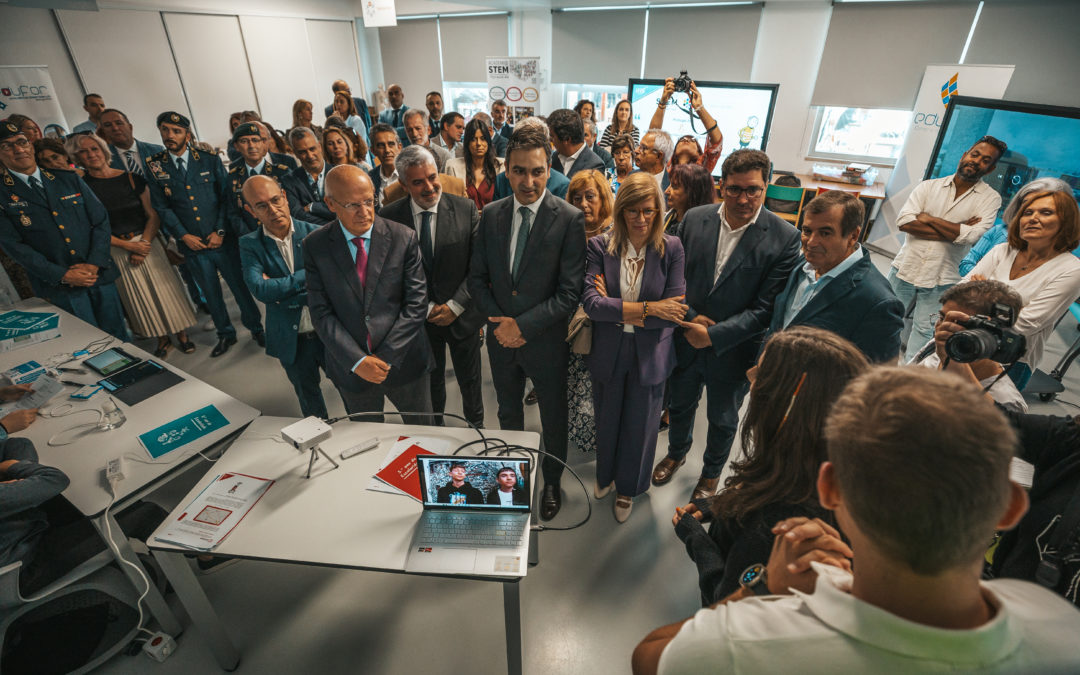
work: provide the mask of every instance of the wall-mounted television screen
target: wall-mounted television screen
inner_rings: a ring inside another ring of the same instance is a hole
[[[719,177],[723,160],[734,150],[744,148],[765,150],[779,85],[702,81],[694,81],[702,97],[702,104],[716,121],[724,137],[722,154],[713,171],[714,176]],[[686,93],[675,93],[668,104],[662,128],[669,133],[674,141],[684,135],[694,135],[704,147],[705,141],[705,128],[700,119],[693,119],[688,97]],[[630,79],[628,90],[633,109],[633,123],[643,134],[648,128],[664,86],[663,79]]]
[[[1022,185],[1040,177],[1060,178],[1073,187],[1074,196],[1080,197],[1080,120],[1080,109],[960,96],[955,96],[950,102],[942,121],[942,127],[925,174],[926,179],[943,177],[955,173],[961,156],[982,136],[989,135],[1004,141],[1008,146],[1007,152],[998,162],[994,171],[983,179],[1002,195],[1002,208],[998,215],[998,223],[1004,208]]]

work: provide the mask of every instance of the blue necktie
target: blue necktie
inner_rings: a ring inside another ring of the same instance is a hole
[[[512,266],[512,280],[517,281],[523,257],[531,227],[531,223],[533,215],[532,211],[526,206],[523,206],[518,209],[521,216],[521,222],[515,246],[514,255]]]

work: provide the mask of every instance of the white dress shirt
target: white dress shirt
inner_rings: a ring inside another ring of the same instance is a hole
[[[513,201],[513,209],[510,240],[509,245],[509,252],[510,256],[509,265],[510,270],[513,270],[515,250],[521,223],[521,216],[518,210],[523,206],[532,211],[533,217],[530,225],[535,227],[538,210],[546,195],[546,187],[539,197],[532,203],[528,205],[522,205],[517,199],[515,194]]]
[[[295,270],[292,237],[294,232],[293,225],[290,219],[290,226],[288,231],[283,239],[279,239],[267,228],[263,226],[263,233],[274,242],[285,263],[286,267],[291,275]],[[308,307],[306,303],[302,307],[300,319],[298,325],[298,334],[305,334],[314,330]]]
[[[423,209],[410,197],[409,202],[413,220],[413,224],[419,240],[421,232],[422,220],[422,213],[429,212],[432,214],[430,222],[430,232],[433,255],[436,239],[438,202],[429,209]],[[445,303],[456,316],[460,316],[465,309],[451,298]],[[428,316],[435,306],[435,302],[429,301],[428,306]]]
[[[557,155],[563,168],[562,173],[567,174],[571,169],[586,146],[583,143],[573,155],[567,156],[560,153]]]
[[[910,222],[921,212],[956,223],[963,223],[976,215],[980,220],[974,225],[960,225],[960,235],[952,242],[932,241],[907,235],[904,244],[891,265],[897,269],[897,278],[920,288],[954,284],[960,280],[959,264],[972,245],[993,225],[1001,205],[1001,195],[981,180],[959,197],[955,194],[954,176],[923,181],[916,186],[895,219],[898,225]]]
[[[724,206],[722,203],[718,210],[720,222],[713,281],[714,285],[722,272],[725,265],[742,237],[749,228],[759,218],[761,211],[760,207],[751,220],[746,225],[734,230],[726,219]]]
[[[620,294],[623,302],[639,302],[642,280],[644,275],[645,255],[648,243],[639,251],[627,240],[625,251],[620,262]],[[636,332],[634,325],[623,322],[623,332],[628,333]]]
[[[818,575],[813,593],[749,598],[698,611],[663,649],[657,671],[662,675],[714,672],[747,673],[871,673],[878,675],[921,673],[967,673],[985,675],[1004,673],[1075,673],[1080,671],[1080,651],[1076,647],[1076,637],[1080,632],[1080,615],[1072,604],[1051,591],[1028,581],[1005,579],[978,582],[983,600],[994,609],[993,618],[977,628],[963,630],[939,628],[909,621],[851,595],[852,574],[814,561],[811,565]]]

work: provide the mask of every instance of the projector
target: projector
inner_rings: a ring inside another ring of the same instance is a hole
[[[322,420],[317,417],[312,416],[299,421],[281,429],[281,435],[284,440],[302,452],[310,449],[332,436],[332,428]]]

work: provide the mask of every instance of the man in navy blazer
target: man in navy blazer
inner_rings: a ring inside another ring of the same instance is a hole
[[[514,195],[485,206],[473,247],[468,288],[480,313],[489,320],[487,342],[501,429],[524,429],[523,395],[526,376],[533,380],[540,410],[544,451],[565,462],[567,454],[567,370],[569,354],[566,340],[569,317],[577,307],[583,288],[585,248],[583,213],[545,190],[549,171],[548,134],[534,126],[516,129],[507,150],[507,170]],[[545,482],[540,506],[540,519],[551,520],[561,508],[560,480],[564,465],[546,457],[542,466]]]
[[[324,159],[322,147],[310,128],[297,126],[289,132],[288,140],[301,165],[284,176],[281,180],[281,185],[287,195],[292,216],[296,219],[322,225],[335,221],[336,217],[329,209],[323,200],[326,175],[332,167]]]
[[[116,169],[135,173],[145,178],[150,174],[146,162],[153,155],[165,150],[164,146],[135,139],[133,135],[133,128],[126,115],[118,109],[109,108],[102,112],[99,126],[101,134],[109,144],[111,152],[110,167]]]
[[[0,247],[27,271],[36,295],[123,341],[129,338],[115,281],[118,275],[110,254],[111,231],[107,211],[86,183],[74,171],[41,169],[36,163],[34,149],[22,131],[13,123],[4,120],[0,125],[0,168],[0,209]]]
[[[551,156],[552,168],[570,179],[579,171],[593,169],[603,172],[605,168],[604,163],[585,143],[584,127],[580,115],[572,110],[563,108],[553,111],[548,118],[548,124],[551,130],[552,142],[555,148]]]
[[[339,219],[314,231],[304,242],[308,303],[315,328],[326,349],[326,371],[338,390],[348,413],[382,412],[385,396],[401,411],[420,413],[431,412],[430,390],[426,378],[434,363],[423,326],[428,313],[428,298],[417,234],[410,227],[375,216],[375,190],[367,173],[357,167],[342,164],[332,169],[326,179],[326,203]],[[431,424],[429,415],[404,415],[405,424]]]
[[[272,177],[256,175],[247,179],[241,190],[247,211],[258,220],[260,227],[240,238],[240,254],[245,282],[254,297],[266,305],[266,352],[280,361],[297,395],[303,417],[313,416],[326,419],[328,414],[321,390],[319,368],[325,369],[324,349],[315,331],[307,304],[306,277],[302,244],[304,238],[318,228],[315,224],[292,218],[287,195]]]
[[[464,417],[477,428],[485,426],[481,374],[481,343],[479,329],[486,320],[476,309],[467,286],[470,257],[480,215],[471,199],[443,193],[434,157],[422,146],[409,146],[398,155],[395,164],[407,196],[385,206],[379,216],[414,229],[418,235],[429,297],[425,326],[436,363],[430,381],[433,412],[443,413],[446,401],[446,353],[449,349],[462,398]]]
[[[820,194],[805,207],[801,238],[804,261],[792,271],[784,290],[777,298],[770,333],[795,325],[809,325],[830,330],[851,341],[873,362],[894,362],[898,357],[905,306],[896,296],[887,280],[872,264],[869,253],[858,244],[865,206],[851,193],[835,190]]]
[[[714,494],[738,425],[738,411],[748,385],[745,372],[755,363],[761,340],[771,321],[774,301],[784,286],[799,256],[799,231],[762,207],[772,165],[767,155],[759,150],[738,150],[729,155],[722,167],[724,204],[695,207],[687,212],[681,237],[686,255],[686,302],[689,306],[681,335],[675,337],[677,365],[669,381],[670,395],[669,412],[670,422],[668,454],[653,471],[653,484],[665,485],[684,462],[691,447],[694,418],[703,385],[708,393],[708,431],[702,472],[693,493],[693,500]]]

